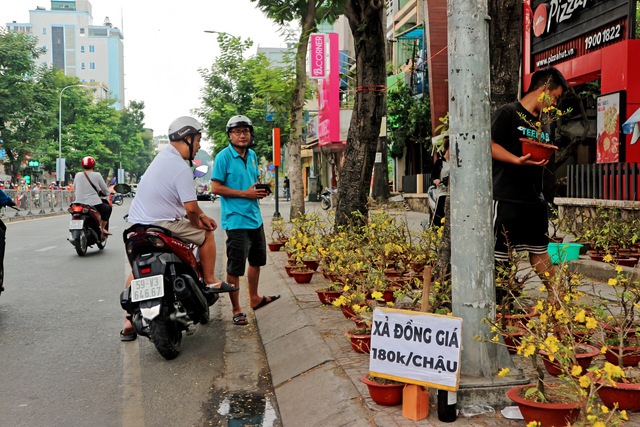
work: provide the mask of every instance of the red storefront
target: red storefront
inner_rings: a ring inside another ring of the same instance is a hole
[[[640,40],[634,40],[636,0],[525,0],[523,42],[524,89],[528,87],[532,73],[539,68],[554,66],[562,72],[571,86],[589,82],[600,79],[601,95],[612,94],[619,105],[609,109],[618,115],[610,129],[615,128],[615,138],[606,134],[607,150],[612,140],[619,144],[619,155],[616,147],[615,156],[598,154],[598,167],[593,166],[589,169],[598,176],[582,177],[593,182],[610,182],[594,194],[576,195],[580,197],[586,197],[640,200],[640,182],[633,170],[640,171],[636,163],[640,161],[640,143],[631,144],[631,136],[620,133],[620,127],[640,106]]]

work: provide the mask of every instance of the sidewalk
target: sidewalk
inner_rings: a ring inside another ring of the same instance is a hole
[[[387,407],[378,405],[371,400],[366,386],[360,381],[360,377],[368,372],[369,355],[354,352],[344,334],[353,327],[353,322],[346,319],[339,310],[331,306],[322,306],[314,290],[326,286],[327,280],[317,272],[310,284],[298,284],[286,274],[283,267],[287,261],[285,252],[269,252],[267,265],[261,270],[260,293],[265,295],[280,294],[282,299],[254,313],[266,353],[282,421],[285,427],[302,425],[311,426],[438,426],[451,425],[489,427],[496,426],[525,426],[524,421],[507,420],[500,413],[501,408],[495,408],[496,412],[493,416],[483,415],[467,418],[460,416],[453,424],[438,421],[434,397],[436,391],[430,388],[431,400],[428,418],[418,421],[402,417],[402,405]],[[582,259],[574,265],[578,268],[603,277],[599,263]],[[427,217],[422,213],[397,211],[398,215],[404,218],[414,227]],[[270,223],[274,210],[271,202],[262,204],[267,240],[270,235]],[[640,427],[640,414],[630,414],[630,421],[624,425]],[[289,204],[280,202],[280,213],[287,220]],[[317,210],[316,204],[307,202],[307,211]]]

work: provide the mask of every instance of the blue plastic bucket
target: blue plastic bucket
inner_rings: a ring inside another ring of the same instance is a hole
[[[575,260],[579,259],[580,248],[584,245],[576,243],[548,243],[548,252],[550,256],[551,260],[553,264],[559,264],[568,261]]]

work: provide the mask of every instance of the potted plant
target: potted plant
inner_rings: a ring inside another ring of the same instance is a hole
[[[393,406],[401,404],[403,399],[403,393],[404,383],[382,378],[375,377],[368,375],[362,375],[361,380],[367,387],[372,400],[376,403],[383,406]]]
[[[535,384],[515,387],[506,394],[519,406],[526,423],[539,422],[543,425],[614,425],[626,417],[626,413],[607,408],[602,408],[598,403],[598,390],[602,385],[593,380],[594,376],[606,376],[602,368],[595,366],[586,369],[580,365],[577,355],[581,346],[576,340],[574,331],[578,325],[585,325],[589,328],[597,327],[598,322],[591,312],[578,303],[582,295],[577,289],[582,284],[580,277],[569,271],[567,266],[563,266],[554,276],[547,279],[547,284],[540,289],[550,295],[540,295],[535,304],[536,317],[532,318],[522,326],[526,331],[517,347],[517,354],[530,361]],[[541,363],[542,357],[548,358],[559,371],[557,377],[547,378]],[[498,320],[492,320],[491,324],[494,335],[491,340],[500,344],[500,336],[505,332]],[[509,369],[505,368],[498,375],[509,375]]]
[[[268,243],[268,246],[271,251],[278,251],[284,246],[288,239],[286,226],[284,221],[282,217],[277,217],[272,219],[270,224],[271,230],[271,239]]]
[[[555,106],[555,100],[550,96],[548,88],[549,83],[548,81],[538,99],[541,104],[541,108],[538,116],[535,120],[531,120],[528,116],[520,112],[517,113],[525,123],[535,130],[535,136],[532,138],[521,138],[523,155],[531,154],[531,160],[537,161],[548,160],[551,156],[558,148],[549,142],[549,133],[548,126],[573,110],[569,108],[563,112]]]

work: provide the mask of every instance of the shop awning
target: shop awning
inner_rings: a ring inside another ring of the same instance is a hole
[[[636,143],[640,137],[640,127],[638,123],[640,120],[640,109],[636,110],[622,126],[623,133],[628,134],[633,134],[631,140],[630,144],[632,145]]]

